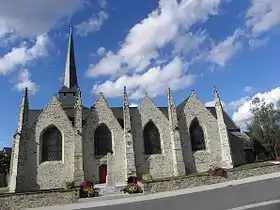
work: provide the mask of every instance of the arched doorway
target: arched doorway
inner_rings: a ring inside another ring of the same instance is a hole
[[[101,165],[99,167],[99,183],[101,184],[106,183],[107,169],[107,165],[105,164]]]

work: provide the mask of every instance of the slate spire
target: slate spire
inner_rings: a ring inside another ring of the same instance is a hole
[[[77,88],[78,86],[78,84],[76,70],[75,58],[74,49],[73,32],[73,28],[74,27],[70,26],[69,40],[68,45],[68,49],[66,59],[64,77],[63,82],[63,86],[69,89],[70,89],[76,86]]]

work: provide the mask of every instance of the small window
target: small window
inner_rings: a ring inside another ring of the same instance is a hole
[[[52,126],[45,131],[42,136],[42,162],[49,161],[58,161],[62,160],[62,135],[60,131],[54,126]]]
[[[161,154],[162,153],[161,144],[160,134],[155,124],[151,121],[149,122],[148,122],[144,128],[143,134],[144,138],[144,153],[147,155],[157,154]]]
[[[206,149],[205,145],[205,141],[204,134],[203,130],[197,119],[195,118],[192,122],[190,126],[190,134],[192,149],[193,152],[201,150],[205,150]]]
[[[95,155],[98,156],[103,156],[107,155],[107,153],[112,151],[112,137],[110,129],[104,124],[102,124],[97,128],[96,129],[94,135],[94,143]]]

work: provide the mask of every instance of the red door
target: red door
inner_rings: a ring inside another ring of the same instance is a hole
[[[99,182],[100,184],[105,183],[106,183],[107,169],[107,165],[101,165],[99,168]]]

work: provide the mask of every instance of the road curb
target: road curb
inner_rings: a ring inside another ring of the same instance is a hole
[[[95,201],[84,202],[57,206],[53,206],[36,208],[31,208],[34,210],[71,210],[85,208],[108,206],[121,204],[137,202],[159,199],[193,193],[212,190],[221,188],[230,187],[236,185],[240,185],[260,181],[280,177],[280,171],[275,173],[267,174],[264,175],[254,176],[242,179],[229,181],[215,184],[196,187],[170,191],[148,194],[136,195],[132,197],[120,198],[121,199],[105,200]]]

